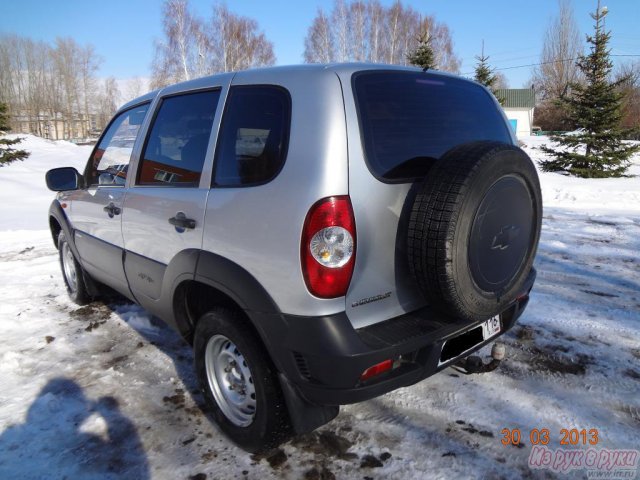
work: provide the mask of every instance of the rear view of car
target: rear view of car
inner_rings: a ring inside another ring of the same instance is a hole
[[[128,103],[115,117],[91,155],[84,176],[70,168],[48,172],[49,188],[61,192],[50,208],[50,222],[68,292],[77,303],[90,301],[106,283],[176,328],[194,347],[195,369],[215,421],[230,438],[249,451],[260,451],[327,423],[338,414],[339,405],[362,401],[419,381],[464,358],[510,329],[525,308],[535,277],[533,262],[539,237],[542,209],[537,174],[528,156],[518,148],[500,107],[489,91],[470,81],[449,75],[391,66],[347,64],[273,68],[218,75],[171,86]]]

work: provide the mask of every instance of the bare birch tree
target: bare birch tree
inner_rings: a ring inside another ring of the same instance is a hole
[[[350,5],[349,14],[351,33],[351,57],[356,61],[361,62],[366,60],[368,56],[367,35],[367,9],[366,4],[362,1],[355,1]]]
[[[401,34],[401,16],[403,12],[403,8],[400,0],[398,0],[387,10],[386,15],[387,49],[386,63],[393,64],[404,64],[404,56],[398,50],[398,46]]]
[[[370,0],[367,4],[367,20],[369,33],[368,38],[368,44],[369,54],[366,60],[377,63],[382,61],[383,44],[382,37],[384,30],[384,10],[379,1],[377,0]]]
[[[91,45],[81,45],[71,38],[58,38],[53,45],[36,41],[16,35],[2,35],[0,39],[0,100],[8,105],[12,127],[18,131],[24,130],[39,135],[54,138],[67,138],[87,135],[90,124],[90,119],[95,112],[94,104],[97,86],[95,75],[101,60]],[[64,126],[59,128],[59,122]]]
[[[121,96],[118,86],[117,81],[114,77],[109,77],[103,81],[102,89],[97,100],[97,111],[99,119],[99,123],[106,126],[117,109],[120,102]]]
[[[145,81],[140,77],[134,77],[129,79],[125,82],[124,91],[122,97],[122,99],[124,102],[132,100],[144,94],[148,90]]]
[[[22,43],[24,50],[25,65],[26,87],[25,96],[22,101],[23,110],[29,118],[29,122],[32,127],[32,132],[43,137],[45,133],[45,124],[43,115],[46,110],[47,102],[47,72],[50,68],[50,61],[51,49],[44,43],[25,39]]]
[[[88,137],[88,133],[91,127],[90,117],[93,107],[92,103],[94,94],[96,87],[96,80],[95,75],[99,67],[100,58],[96,55],[94,47],[90,45],[78,48],[78,63],[82,97],[82,114],[83,112],[82,124],[83,132],[81,136]]]
[[[214,5],[212,18],[207,23],[190,12],[188,0],[165,0],[163,8],[163,18],[164,40],[156,43],[156,53],[152,68],[151,88],[156,88],[180,81],[220,72],[233,71],[254,67],[275,64],[275,58],[272,43],[260,32],[256,21],[233,13],[224,5]]]
[[[79,58],[80,54],[78,45],[72,38],[57,38],[55,42],[55,47],[53,53],[55,74],[62,88],[64,110],[63,111],[64,132],[65,138],[72,138],[77,136],[78,115],[81,110],[80,106],[79,95],[81,88]]]
[[[382,6],[378,0],[335,0],[333,10],[327,16],[320,8],[309,29],[305,41],[304,60],[310,63],[319,62],[364,61],[406,65],[408,53],[416,49],[420,38],[428,37],[433,48],[436,68],[458,73],[461,61],[454,53],[451,33],[446,24],[439,22],[432,16],[422,16],[414,9],[397,0],[389,7]]]
[[[255,67],[273,65],[275,61],[275,56],[273,52],[273,45],[263,33],[259,32],[257,22],[253,19],[235,14],[224,5],[215,5],[213,11],[213,17],[211,22],[205,30],[209,41],[210,52],[207,56],[210,60],[208,73],[235,71]]]
[[[640,61],[635,61],[623,64],[619,66],[615,75],[615,81],[619,83],[619,89],[624,95],[622,107],[622,126],[630,129],[634,129],[634,140],[640,140]]]
[[[193,78],[195,65],[194,59],[197,54],[197,48],[194,41],[199,35],[199,24],[193,18],[189,10],[188,0],[166,0],[163,5],[163,19],[164,41],[156,42],[156,55],[152,67],[152,84],[154,88]]]
[[[323,10],[319,8],[312,25],[309,29],[308,35],[305,39],[305,48],[304,57],[306,62],[311,63],[329,63],[334,57],[334,46],[330,23],[328,17],[324,14]]]
[[[543,47],[539,66],[534,68],[531,83],[535,89],[540,102],[535,111],[536,123],[544,130],[572,130],[577,126],[569,121],[565,105],[560,101],[571,94],[571,85],[581,80],[576,60],[582,52],[582,44],[578,27],[574,17],[571,0],[558,0],[558,14],[549,24],[545,33]]]
[[[575,61],[582,52],[582,44],[578,27],[574,17],[571,0],[559,0],[558,5],[559,9],[558,15],[549,25],[545,34],[543,48],[540,60],[541,65],[535,68],[533,82],[542,99],[554,100],[564,97],[568,92],[571,84],[579,81],[579,70]]]
[[[332,14],[331,23],[335,31],[335,38],[337,61],[344,62],[348,60],[350,56],[349,47],[350,43],[349,32],[349,13],[346,7],[344,0],[335,0],[334,8]]]

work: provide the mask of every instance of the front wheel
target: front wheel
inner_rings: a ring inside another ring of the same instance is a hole
[[[198,378],[206,400],[212,410],[215,422],[231,440],[249,452],[258,452],[273,448],[287,439],[291,431],[288,413],[274,366],[256,334],[238,313],[227,309],[218,308],[202,316],[197,325],[194,340],[195,365]]]
[[[77,305],[84,305],[90,302],[91,298],[86,285],[84,275],[84,271],[75,257],[63,231],[58,234],[58,248],[61,268],[66,289],[69,296]]]

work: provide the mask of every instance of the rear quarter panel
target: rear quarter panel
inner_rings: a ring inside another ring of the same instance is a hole
[[[282,86],[290,93],[292,106],[291,125],[287,157],[284,166],[276,178],[264,185],[236,188],[211,188],[207,203],[203,243],[203,249],[225,257],[247,270],[266,290],[282,312],[294,315],[325,315],[343,311],[345,307],[344,298],[324,300],[312,296],[306,288],[300,262],[300,241],[305,217],[311,206],[322,197],[348,194],[347,135],[340,83],[335,73],[317,66],[292,70],[285,75],[277,69],[247,71],[236,74],[231,86],[257,84]]]

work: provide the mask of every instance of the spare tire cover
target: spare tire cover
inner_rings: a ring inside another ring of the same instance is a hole
[[[518,295],[532,266],[539,239],[542,214],[541,193],[536,169],[527,154],[515,145],[485,141],[469,143],[453,148],[435,163],[419,186],[411,207],[407,235],[407,251],[410,271],[421,291],[432,306],[446,313],[471,320],[486,319],[503,311]]]

